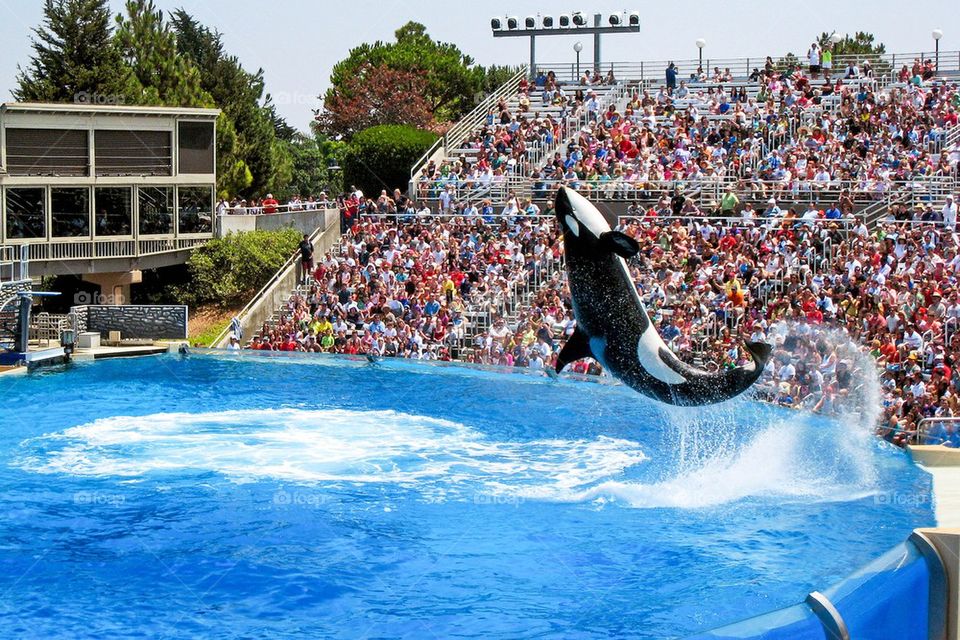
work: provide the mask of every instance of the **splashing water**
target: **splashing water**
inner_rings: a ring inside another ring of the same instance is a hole
[[[667,479],[654,483],[606,482],[581,493],[575,499],[613,498],[635,507],[707,507],[752,497],[816,500],[853,500],[878,492],[878,477],[871,451],[875,445],[871,434],[882,410],[879,380],[873,360],[843,331],[786,322],[772,326],[769,338],[776,346],[773,358],[789,358],[796,364],[801,344],[815,336],[815,342],[823,351],[836,353],[838,361],[845,363],[850,373],[849,391],[835,403],[831,417],[813,415],[807,411],[780,409],[770,406],[760,411],[761,429],[748,433],[742,428],[744,415],[757,410],[755,405],[741,398],[720,405],[671,408],[662,412],[667,431],[676,441]],[[762,380],[767,383],[775,382],[768,369]]]

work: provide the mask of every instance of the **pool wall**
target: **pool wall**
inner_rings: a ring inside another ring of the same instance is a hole
[[[960,558],[960,529],[918,529],[908,539],[842,581],[821,592],[813,592],[801,603],[690,637],[687,640],[846,640],[850,639],[959,640],[958,629]]]

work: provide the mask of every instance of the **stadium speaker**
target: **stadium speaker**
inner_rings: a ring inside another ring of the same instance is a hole
[[[631,12],[628,18],[628,22],[629,26],[634,27],[638,27],[640,24],[640,17],[638,12]]]
[[[536,26],[536,18],[532,16],[525,17],[525,29],[534,29]]]
[[[563,14],[559,16],[559,28],[569,28],[571,25],[571,18],[569,14]]]
[[[573,21],[574,25],[578,27],[582,27],[586,25],[586,17],[580,12],[578,12],[573,15]]]
[[[508,30],[514,30],[518,29],[519,25],[519,18],[514,16],[507,18],[507,26]]]
[[[543,28],[554,28],[554,18],[551,16],[542,16],[541,23]]]
[[[501,19],[496,17],[491,19],[491,29],[494,31],[500,31],[503,27]]]
[[[620,14],[611,14],[609,17],[609,22],[611,26],[616,27],[621,25],[622,20]]]

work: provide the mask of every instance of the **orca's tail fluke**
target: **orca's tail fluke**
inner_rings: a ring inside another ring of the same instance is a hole
[[[744,346],[751,355],[758,370],[762,372],[762,370],[769,360],[772,352],[772,348],[770,344],[762,342],[746,342]]]

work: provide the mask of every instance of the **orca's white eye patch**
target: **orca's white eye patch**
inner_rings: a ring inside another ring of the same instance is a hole
[[[576,218],[570,215],[565,215],[565,222],[567,226],[573,234],[574,236],[579,237],[580,228]]]

